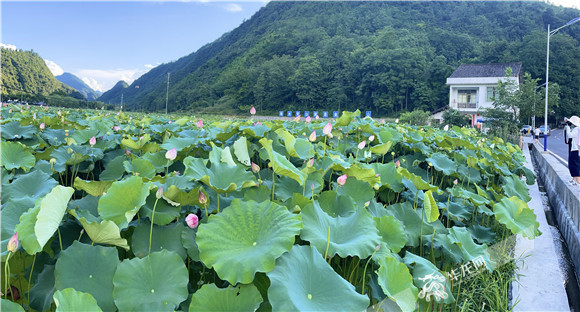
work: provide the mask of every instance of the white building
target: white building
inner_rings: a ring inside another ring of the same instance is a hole
[[[518,86],[522,81],[523,74],[522,67],[522,62],[516,63],[502,63],[480,64],[463,64],[458,67],[447,80],[446,84],[450,87],[449,107],[472,116],[472,125],[478,125],[482,120],[479,110],[492,107],[493,99],[496,95],[496,88],[499,80],[505,81],[511,78]],[[512,77],[506,77],[506,69],[512,68]]]

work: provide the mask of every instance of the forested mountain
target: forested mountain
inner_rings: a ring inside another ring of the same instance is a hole
[[[274,2],[269,3],[248,20],[219,39],[176,61],[156,67],[122,91],[108,91],[99,100],[119,104],[123,92],[125,105],[131,109],[155,111],[164,108],[168,74],[170,72],[169,111],[182,110],[213,112],[245,110],[252,106],[269,111],[319,109],[369,109],[376,115],[396,115],[402,111],[416,109],[433,110],[448,104],[448,89],[444,82],[456,66],[462,63],[522,62],[524,70],[534,77],[545,77],[546,36],[547,25],[551,24],[553,29],[580,15],[580,11],[537,2],[477,1],[333,2]],[[578,24],[562,30],[551,38],[550,81],[561,85],[560,114],[569,114],[577,107],[580,96],[580,53]]]
[[[64,84],[56,79],[47,66],[42,58],[36,53],[32,51],[28,51],[5,49],[2,48],[0,52],[1,56],[1,73],[2,95],[12,95],[16,97],[20,96],[21,92],[25,94],[46,96],[55,92],[74,96],[81,97],[74,89]]]
[[[96,100],[101,94],[101,93],[94,90],[85,83],[78,77],[70,73],[65,72],[61,75],[55,77],[56,79],[80,92],[84,97],[86,99],[90,101]]]
[[[111,89],[103,93],[98,99],[103,102],[120,104],[122,100],[122,95],[124,98],[124,94],[129,86],[129,84],[122,80],[116,83]]]

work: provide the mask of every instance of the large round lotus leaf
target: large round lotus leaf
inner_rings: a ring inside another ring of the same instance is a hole
[[[21,168],[26,171],[30,170],[35,164],[36,160],[32,152],[20,143],[16,142],[9,142],[5,141],[0,144],[1,149],[0,164],[8,170],[16,169],[17,168]]]
[[[176,219],[180,216],[181,207],[172,205],[168,203],[164,198],[157,200],[156,195],[156,191],[152,190],[147,198],[145,203],[139,211],[139,215],[143,218],[147,218],[151,219],[152,211],[155,206],[155,214],[153,223],[157,225],[166,225],[170,223]],[[182,196],[176,196],[172,199],[180,200]],[[164,191],[163,196],[170,195]],[[173,186],[171,186],[170,189],[178,189]],[[197,198],[198,194],[196,191],[195,197]],[[158,203],[155,205],[156,201]]]
[[[14,302],[7,299],[0,299],[0,310],[4,311],[17,312],[22,312],[26,311],[22,308],[22,306],[17,303]]]
[[[112,295],[113,289],[113,276],[119,263],[117,248],[112,247],[94,246],[80,243],[76,240],[70,247],[61,252],[56,264],[55,271],[55,285],[57,290],[62,290],[68,288],[73,288],[78,291],[89,293],[95,298],[100,308],[105,311],[116,310]]]
[[[263,300],[257,288],[253,284],[245,285],[239,285],[235,287],[230,286],[223,289],[218,288],[215,284],[205,284],[197,291],[192,296],[189,308],[189,312],[200,311],[228,311],[232,312],[237,311],[255,311]]]
[[[78,190],[82,190],[93,196],[100,196],[106,193],[109,187],[112,185],[113,181],[87,181],[83,180],[78,177],[76,177],[74,181],[74,188]]]
[[[508,197],[516,196],[525,202],[530,202],[531,198],[528,193],[528,188],[525,183],[520,179],[513,176],[503,177],[504,180],[502,184],[502,188]]]
[[[463,255],[464,262],[467,262],[481,256],[485,260],[487,268],[491,270],[493,264],[488,258],[486,253],[487,245],[479,245],[474,242],[471,234],[466,228],[462,227],[457,227],[455,226],[448,230],[449,232],[448,236],[451,242],[457,245],[460,249]]]
[[[449,158],[449,157],[442,153],[438,152],[431,155],[430,157],[425,160],[430,163],[436,170],[441,171],[445,175],[449,176],[457,172],[457,164]]]
[[[124,162],[126,159],[126,155],[122,155],[116,157],[109,161],[105,165],[105,169],[99,175],[99,180],[116,180],[122,178],[125,172],[124,167]]]
[[[153,230],[151,244],[151,252],[154,252],[164,250],[168,250],[176,252],[184,261],[187,255],[186,251],[181,242],[181,235],[184,228],[183,223],[175,223],[165,226],[153,226]],[[141,222],[135,229],[131,241],[131,248],[135,256],[142,258],[148,255],[149,245],[149,238],[151,226],[151,223],[141,220]]]
[[[326,213],[317,205],[308,205],[302,210],[303,228],[300,235],[302,239],[308,241],[317,248],[320,253],[324,254],[327,246],[328,238],[330,238],[328,248],[328,255],[331,257],[337,254],[343,258],[350,256],[357,256],[360,258],[366,258],[371,255],[381,240],[374,221],[370,214],[364,209],[359,210],[346,217],[332,217]]]
[[[57,230],[66,212],[67,205],[74,192],[74,189],[70,187],[66,187],[58,185],[48,194],[41,200],[40,209],[36,217],[36,222],[34,225],[34,230],[38,243],[43,247]]]
[[[356,205],[350,196],[344,195],[337,195],[337,191],[328,191],[321,193],[313,203],[315,205],[319,205],[321,209],[329,215],[333,217],[339,217],[337,216],[345,217],[350,215],[356,211],[361,209],[365,206]]]
[[[109,220],[99,221],[95,220],[93,221],[89,221],[84,217],[78,217],[78,219],[81,224],[93,243],[112,245],[121,247],[129,251],[129,247],[125,238],[121,238],[119,229],[115,223]]]
[[[56,307],[56,312],[80,311],[87,312],[101,312],[102,310],[97,304],[96,300],[91,294],[78,291],[72,288],[67,288],[62,290],[56,291],[53,296]]]
[[[125,260],[119,264],[113,278],[114,289],[113,290],[113,295],[116,305],[120,311],[174,311],[178,305],[188,297],[188,292],[187,285],[189,280],[188,276],[188,272],[182,259],[179,255],[171,251],[163,250],[164,251],[152,253],[148,256],[144,258],[134,258],[129,260]]]
[[[124,229],[133,218],[138,211],[140,207],[144,204],[149,193],[149,183],[144,183],[140,177],[136,176],[133,176],[122,181],[115,182],[111,185],[106,194],[99,199],[98,210],[101,217],[106,220],[110,220],[114,222],[118,225],[120,229]]]
[[[295,180],[302,186],[305,182],[307,177],[306,173],[299,170],[284,156],[274,151],[272,145],[272,141],[265,138],[263,138],[259,141],[267,152],[272,168],[275,173],[280,175],[289,177]]]
[[[31,308],[40,311],[45,311],[50,309],[53,300],[52,296],[55,291],[55,266],[45,264],[43,268],[42,267],[42,272],[37,275],[37,280],[33,287],[31,288],[29,293],[30,297],[29,303]],[[1,311],[5,311],[3,307],[2,307]]]
[[[199,158],[194,158],[188,155],[183,162],[186,168],[184,174],[187,177],[203,182],[217,192],[224,193],[235,191],[239,189],[257,185],[254,175],[250,172],[245,170],[242,165],[234,166],[230,166],[224,163],[218,162],[212,162],[211,167],[207,168],[204,160]]]
[[[278,199],[285,201],[292,197],[295,193],[302,194],[304,193],[304,197],[311,198],[316,194],[323,190],[324,183],[323,178],[321,172],[315,171],[308,175],[305,184],[306,187],[301,186],[294,180],[288,177],[283,176],[276,181],[275,194]]]
[[[154,167],[151,163],[144,159],[140,158],[136,158],[131,161],[126,160],[123,164],[126,171],[133,174],[150,179],[154,177],[156,172]]]
[[[416,304],[418,297],[418,289],[413,284],[413,278],[406,265],[391,257],[386,257],[378,261],[380,266],[377,272],[378,278],[378,282],[384,293],[398,305],[402,311],[415,311]]]
[[[269,201],[258,203],[254,201],[242,201],[238,199],[234,199],[229,207],[219,214],[210,216],[208,223],[199,225],[197,236],[197,244],[199,248],[201,261],[208,267],[213,267],[217,273],[219,277],[233,284],[240,282],[246,284],[252,282],[256,272],[267,272],[273,269],[277,258],[292,247],[295,237],[300,231],[302,225],[300,216],[291,213],[284,207]]]
[[[447,304],[454,302],[455,299],[451,291],[451,283],[439,270],[433,263],[426,259],[407,251],[403,259],[405,264],[412,269],[413,279],[415,285],[420,289],[428,287],[431,282],[435,282],[439,283],[441,281],[442,286],[444,286],[444,290],[439,294],[440,298],[429,298],[434,301],[439,302],[443,299],[443,302]]]
[[[346,182],[343,186],[339,186],[336,190],[339,195],[343,195],[350,196],[355,203],[356,204],[362,207],[367,202],[374,198],[375,192],[373,188],[369,183],[362,181],[356,179],[352,177],[348,177]]]
[[[423,216],[423,225],[421,226],[422,214],[421,210],[414,210],[412,204],[408,202],[400,203],[392,205],[386,206],[386,213],[393,216],[403,224],[407,237],[406,242],[407,246],[415,247],[419,245],[421,234],[433,234],[433,225],[440,221],[437,221],[430,224],[426,222],[425,216]],[[441,227],[437,227],[438,231],[445,231],[445,227],[441,225]]]
[[[536,220],[536,217],[533,211],[529,208],[527,204],[517,197],[514,196],[510,198],[504,198],[493,206],[493,210],[498,221],[503,224],[515,234],[520,234],[527,238],[532,239],[542,233],[539,230],[539,224]]]
[[[8,123],[2,125],[1,134],[2,138],[7,140],[18,139],[28,139],[32,138],[37,131],[35,126],[31,125],[27,126],[21,126],[17,120],[12,122]]]
[[[392,252],[397,253],[405,246],[406,238],[405,232],[402,223],[393,216],[383,216],[379,218],[377,217],[374,218],[377,228],[378,232],[381,237],[381,241],[385,244],[387,248],[391,250]]]
[[[272,311],[364,311],[369,305],[369,297],[357,293],[354,287],[335,272],[324,260],[322,255],[314,247],[295,245],[290,251],[279,258],[274,269],[266,275],[270,278],[271,285],[268,290],[268,298],[272,306]]]

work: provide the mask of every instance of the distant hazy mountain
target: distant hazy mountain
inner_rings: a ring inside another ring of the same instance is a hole
[[[22,92],[33,95],[42,95],[46,96],[55,92],[63,92],[70,95],[76,93],[74,89],[57,80],[53,75],[41,57],[36,53],[32,51],[15,50],[1,48],[1,72],[2,94],[18,94]]]
[[[78,77],[70,73],[65,73],[61,74],[63,75],[56,76],[56,79],[80,92],[87,100],[92,101],[97,99],[101,94],[100,92],[94,90],[85,83]]]
[[[119,104],[121,103],[121,99],[125,89],[129,87],[128,83],[122,80],[118,82],[111,88],[111,89],[103,93],[102,94],[98,99],[100,101],[105,102],[103,103]]]

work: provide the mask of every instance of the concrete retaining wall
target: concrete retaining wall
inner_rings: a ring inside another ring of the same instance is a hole
[[[567,167],[549,153],[544,153],[539,145],[534,144],[531,150],[531,155],[536,162],[539,176],[543,183],[555,215],[558,227],[567,244],[571,258],[576,268],[580,269],[580,187],[570,185],[568,182],[571,178]]]

